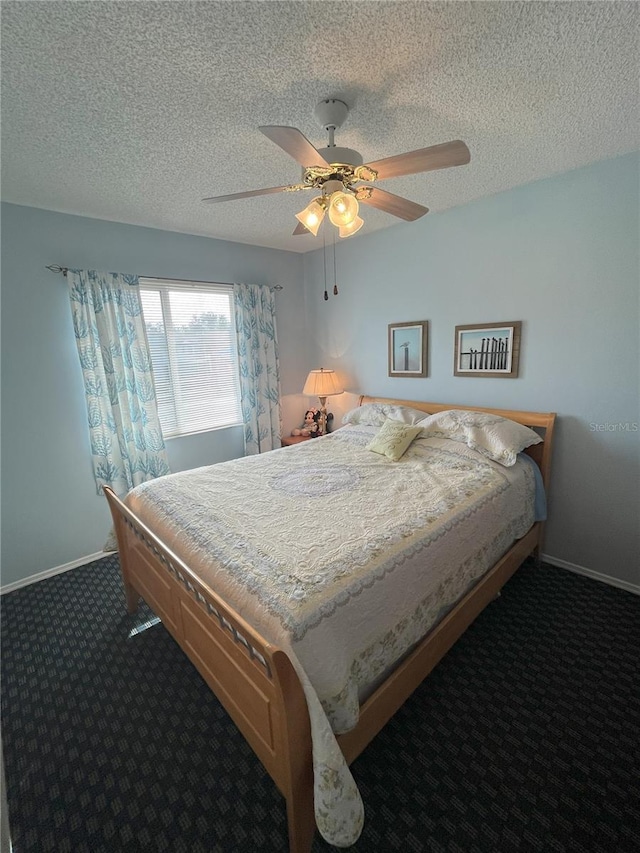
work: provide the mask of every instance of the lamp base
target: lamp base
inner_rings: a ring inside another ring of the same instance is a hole
[[[317,435],[324,435],[330,433],[329,425],[334,419],[333,413],[326,411],[326,408],[322,408],[320,411],[319,429]]]
[[[320,417],[318,427],[318,435],[325,435],[327,431],[327,418],[326,401],[326,397],[319,397],[320,405]]]

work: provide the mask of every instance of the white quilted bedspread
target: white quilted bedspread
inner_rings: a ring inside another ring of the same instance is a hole
[[[459,597],[530,527],[534,519],[534,477],[530,466],[520,462],[506,469],[457,442],[437,438],[416,440],[397,463],[364,448],[378,428],[349,425],[331,435],[283,449],[164,477],[136,487],[127,498],[128,505],[195,571],[261,633],[288,653],[303,683],[311,715],[314,750],[316,821],[325,840],[337,846],[348,846],[356,841],[363,825],[363,804],[333,734],[349,730],[358,720],[359,696],[437,622]]]

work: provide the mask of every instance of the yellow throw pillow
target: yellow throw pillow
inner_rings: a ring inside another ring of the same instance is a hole
[[[422,427],[404,424],[390,419],[386,421],[372,441],[367,445],[367,449],[385,456],[393,461],[397,461],[401,458],[415,438],[422,432]]]

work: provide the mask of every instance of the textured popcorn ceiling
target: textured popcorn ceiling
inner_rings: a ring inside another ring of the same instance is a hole
[[[639,8],[635,2],[254,2],[6,2],[2,4],[2,194],[5,201],[95,217],[298,251],[318,248],[320,238],[292,236],[296,214],[312,197],[311,193],[280,194],[210,206],[200,203],[203,197],[298,182],[301,168],[256,129],[262,124],[297,126],[318,148],[326,145],[326,136],[313,119],[313,107],[324,97],[340,97],[353,109],[336,138],[336,144],[358,149],[368,161],[459,138],[469,144],[471,164],[440,172],[387,180],[379,186],[439,211],[519,185],[638,148],[638,38]],[[414,225],[363,205],[364,233],[391,226],[417,229]]]

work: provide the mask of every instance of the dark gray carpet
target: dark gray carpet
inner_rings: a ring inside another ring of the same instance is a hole
[[[352,767],[368,814],[363,834],[354,852],[429,851],[433,853],[636,853],[640,848],[640,598],[552,567],[525,565]],[[6,595],[2,598],[2,720],[11,829],[16,853],[110,853],[144,851],[179,853],[247,853],[288,850],[284,801],[210,691],[160,623],[139,631],[151,614],[144,607],[135,618],[125,615],[116,557],[107,558]],[[331,849],[317,837],[313,853]]]

